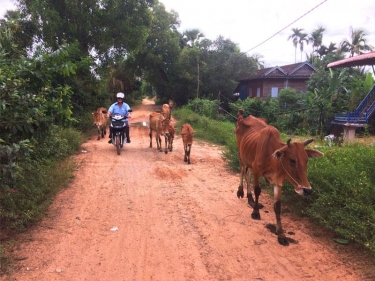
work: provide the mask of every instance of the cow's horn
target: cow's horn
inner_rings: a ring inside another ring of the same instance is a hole
[[[290,147],[291,138],[290,140],[290,137],[287,141],[287,146]]]
[[[313,142],[313,139],[309,139],[305,141],[304,142],[304,146],[306,146],[312,142]]]

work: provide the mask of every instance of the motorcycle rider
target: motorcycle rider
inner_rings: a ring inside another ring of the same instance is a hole
[[[120,92],[116,94],[117,102],[113,103],[109,108],[108,113],[110,119],[112,114],[118,114],[122,114],[121,115],[130,117],[131,108],[130,108],[128,104],[123,102],[124,98],[125,98],[125,94],[121,92]],[[126,137],[127,141],[125,142],[130,143],[129,128],[128,119],[127,119],[123,121],[126,123],[125,130]],[[109,136],[110,140],[109,139],[108,143],[112,143],[112,128],[110,125],[110,132]]]

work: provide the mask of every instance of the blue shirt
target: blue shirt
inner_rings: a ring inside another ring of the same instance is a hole
[[[120,107],[118,104],[118,102],[115,102],[115,103],[111,105],[108,111],[109,111],[111,115],[118,114],[120,114],[124,116],[128,116],[130,108],[128,104],[123,102],[122,106]],[[125,123],[128,120],[124,120]]]

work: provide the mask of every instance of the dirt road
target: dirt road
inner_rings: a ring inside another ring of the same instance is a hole
[[[18,238],[20,242],[13,252],[17,267],[11,276],[4,276],[1,280],[24,280],[47,281],[61,280],[96,281],[152,280],[161,281],[192,280],[255,280],[259,281],[322,280],[374,280],[374,276],[366,266],[366,261],[350,250],[350,246],[335,244],[329,234],[313,227],[305,220],[286,213],[282,214],[284,228],[293,242],[287,248],[278,244],[277,237],[266,228],[266,224],[275,223],[272,200],[265,192],[261,196],[261,201],[265,206],[261,211],[261,221],[251,220],[251,209],[247,207],[247,200],[236,197],[239,176],[226,168],[220,147],[197,141],[192,145],[191,166],[183,162],[183,148],[181,138],[176,137],[173,152],[165,154],[149,148],[148,128],[141,125],[148,120],[148,114],[155,108],[152,104],[133,107],[133,116],[131,120],[131,144],[125,146],[120,156],[116,155],[115,146],[107,144],[107,138],[97,141],[95,136],[83,145],[82,152],[76,158],[79,167],[72,185],[58,194],[46,217],[40,224]]]

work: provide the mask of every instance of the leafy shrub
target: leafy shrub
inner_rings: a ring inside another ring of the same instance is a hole
[[[61,159],[78,151],[80,146],[83,141],[83,136],[77,131],[71,128],[62,128],[57,126],[53,126],[47,136],[43,140],[38,143],[38,147],[35,153],[35,159]]]
[[[190,101],[186,106],[186,108],[191,110],[200,115],[202,115],[212,119],[215,119],[217,115],[218,109],[218,103],[216,100],[198,99],[200,98]]]
[[[72,172],[75,167],[73,161],[66,157],[76,152],[83,140],[82,135],[73,129],[69,128],[63,129],[54,125],[50,132],[40,144],[35,139],[31,142],[34,147],[34,151],[29,150],[29,153],[18,154],[16,163],[9,162],[14,168],[14,175],[5,177],[7,175],[2,174],[0,180],[7,182],[7,187],[0,188],[0,217],[1,227],[20,230],[36,220],[49,204],[52,196],[65,185],[70,180]]]

